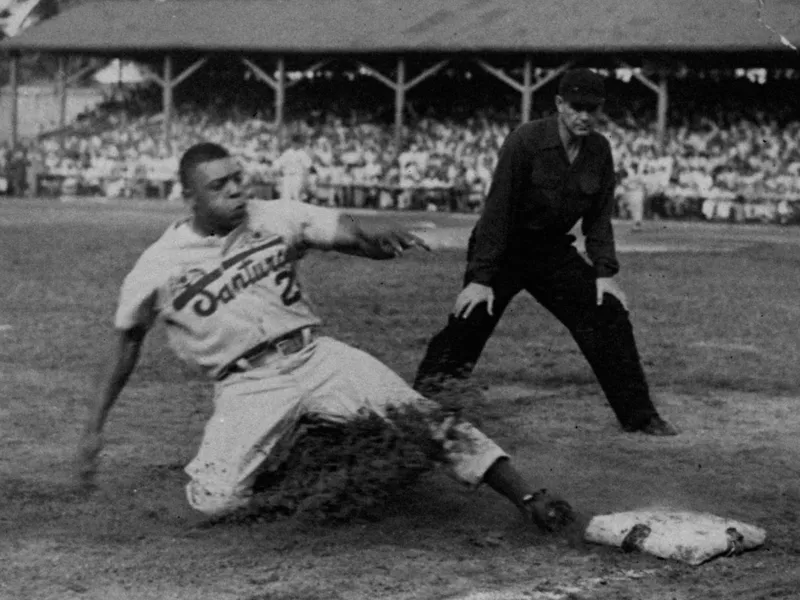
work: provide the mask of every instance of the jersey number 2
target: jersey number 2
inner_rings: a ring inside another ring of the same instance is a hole
[[[289,306],[297,302],[301,299],[302,295],[299,285],[297,281],[295,272],[292,268],[291,270],[282,271],[276,274],[275,281],[278,286],[284,284],[280,296],[285,306]]]

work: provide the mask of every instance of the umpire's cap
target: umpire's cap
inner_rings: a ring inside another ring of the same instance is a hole
[[[560,82],[558,90],[558,93],[566,102],[571,103],[599,105],[602,104],[605,98],[605,89],[603,77],[586,68],[571,69],[565,73]]]

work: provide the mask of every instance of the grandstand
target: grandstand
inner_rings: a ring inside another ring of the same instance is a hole
[[[36,193],[176,197],[175,170],[178,154],[197,139],[212,139],[235,149],[261,194],[272,195],[280,175],[273,167],[288,133],[302,133],[314,163],[307,191],[309,201],[350,206],[452,210],[479,210],[502,140],[515,124],[551,111],[555,77],[569,64],[589,65],[609,73],[612,93],[604,130],[614,148],[622,187],[645,186],[652,216],[793,223],[800,194],[800,116],[793,100],[799,83],[792,41],[800,40],[800,17],[789,3],[722,1],[711,7],[685,0],[669,3],[604,0],[587,4],[553,0],[534,3],[495,0],[415,1],[400,5],[384,0],[353,0],[270,2],[204,0],[128,1],[81,4],[2,43],[15,65],[21,52],[50,52],[61,56],[126,57],[149,66],[151,86],[123,92],[58,135],[46,136],[28,152],[5,159],[10,190]],[[62,92],[69,76],[62,67]]]

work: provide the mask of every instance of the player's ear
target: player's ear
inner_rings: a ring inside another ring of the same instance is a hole
[[[193,187],[190,182],[189,184],[182,186],[182,197],[185,205],[189,208],[193,210],[196,208],[197,202],[197,196]]]

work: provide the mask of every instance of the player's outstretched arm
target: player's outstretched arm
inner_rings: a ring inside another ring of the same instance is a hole
[[[400,257],[406,249],[417,247],[430,251],[430,246],[420,238],[399,226],[374,224],[364,220],[360,220],[349,214],[340,214],[337,229],[333,244],[333,249],[343,253],[366,257],[379,260]]]
[[[88,486],[92,484],[97,468],[98,456],[102,446],[102,430],[109,412],[128,380],[136,365],[146,332],[145,327],[137,327],[119,332],[115,351],[106,362],[98,376],[89,406],[89,412],[78,448],[77,463],[77,476],[81,485]]]

